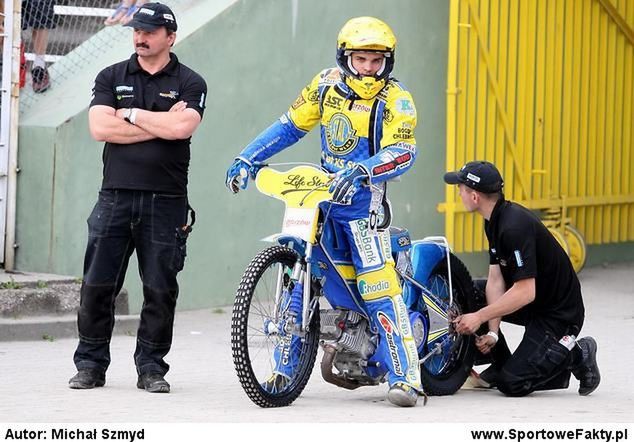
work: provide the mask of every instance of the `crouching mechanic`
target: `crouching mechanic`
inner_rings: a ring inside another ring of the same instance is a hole
[[[262,133],[241,152],[227,172],[226,185],[235,193],[246,187],[249,174],[252,178],[257,171],[253,164],[264,160],[298,141],[319,123],[321,134],[321,165],[335,176],[331,184],[332,202],[324,203],[331,219],[345,231],[356,271],[357,285],[363,298],[373,326],[381,335],[378,351],[383,353],[388,366],[389,400],[398,406],[414,406],[421,388],[417,352],[392,258],[381,249],[380,233],[375,230],[377,206],[385,195],[386,181],[402,174],[412,166],[416,156],[414,133],[416,113],[411,95],[399,82],[390,76],[394,65],[395,36],[387,24],[373,17],[360,17],[349,20],[340,31],[337,44],[337,67],[323,70],[305,87],[286,113]],[[278,356],[282,352],[275,350],[275,376],[266,385],[279,390],[288,380],[288,369]],[[378,319],[384,314],[401,329],[392,335],[398,348],[398,355],[391,353],[388,347],[385,330]],[[369,234],[374,235],[372,251],[378,256],[368,257],[359,239]],[[380,286],[382,290],[365,293],[365,285]],[[291,351],[291,361],[300,357]],[[291,350],[300,347],[291,343]]]
[[[444,174],[445,183],[459,185],[459,191],[463,204],[469,212],[476,211],[485,218],[485,232],[489,242],[490,264],[488,278],[481,286],[485,286],[487,306],[475,312],[460,316],[454,321],[457,332],[464,334],[475,334],[482,324],[488,322],[489,333],[476,338],[476,344],[481,353],[491,355],[492,365],[479,376],[486,382],[508,396],[525,396],[534,391],[568,388],[571,371],[580,382],[579,395],[588,395],[599,386],[600,376],[596,360],[597,344],[591,336],[576,340],[583,324],[585,313],[580,284],[567,254],[535,214],[518,204],[504,200],[502,176],[493,164],[483,161],[466,163],[459,171]],[[524,336],[515,352],[511,353],[499,328],[501,320],[526,327]]]

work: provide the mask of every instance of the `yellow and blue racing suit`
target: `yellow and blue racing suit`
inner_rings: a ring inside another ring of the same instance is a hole
[[[245,148],[237,158],[250,164],[261,162],[298,141],[319,123],[321,134],[321,164],[331,174],[360,165],[368,175],[370,186],[363,187],[353,196],[351,206],[327,203],[321,208],[345,232],[356,274],[357,287],[364,301],[373,326],[380,334],[378,356],[388,365],[388,381],[391,386],[398,381],[420,390],[417,350],[412,335],[407,309],[401,295],[401,289],[394,267],[394,262],[381,237],[387,233],[376,233],[371,221],[370,212],[376,212],[377,204],[384,196],[386,181],[402,174],[413,165],[416,155],[414,132],[417,120],[415,107],[410,93],[397,81],[392,78],[373,99],[361,99],[346,85],[338,68],[323,70],[305,87],[286,113]],[[277,363],[277,373],[288,375],[289,368]],[[277,361],[280,352],[275,352]]]

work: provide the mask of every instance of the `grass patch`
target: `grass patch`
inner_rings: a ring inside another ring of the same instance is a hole
[[[7,281],[0,284],[0,289],[18,289],[22,288],[22,285],[17,282],[11,277],[10,276],[10,281]]]

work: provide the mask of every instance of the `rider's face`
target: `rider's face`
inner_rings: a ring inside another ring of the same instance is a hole
[[[380,70],[383,65],[384,59],[384,55],[379,53],[369,52],[354,52],[351,54],[352,64],[353,68],[363,76],[373,76]]]

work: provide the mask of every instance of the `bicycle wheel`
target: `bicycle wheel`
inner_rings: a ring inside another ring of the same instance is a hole
[[[449,291],[447,262],[444,258],[432,272],[426,285],[434,295],[425,300],[428,308],[430,323],[427,346],[427,352],[439,347],[441,351],[428,359],[421,367],[421,379],[425,392],[430,395],[451,395],[461,388],[468,376],[474,363],[475,357],[475,339],[473,335],[461,335],[456,332],[450,321],[459,315],[477,310],[477,305],[472,278],[463,263],[452,254],[450,255],[452,275],[453,305],[449,305]]]
[[[278,407],[290,405],[302,392],[310,378],[317,354],[319,334],[319,309],[315,311],[310,324],[309,330],[302,339],[284,331],[278,331],[280,322],[286,314],[283,296],[276,296],[279,275],[281,279],[282,291],[292,291],[290,275],[294,265],[300,257],[294,250],[280,246],[273,246],[262,251],[252,260],[245,271],[236,294],[233,311],[231,340],[234,365],[241,384],[248,397],[256,404],[262,407]],[[281,352],[293,352],[294,358],[293,370],[285,376],[277,378],[276,365]]]
[[[586,259],[586,245],[583,236],[576,229],[569,225],[566,225],[564,229],[564,237],[569,249],[569,253],[568,254],[573,265],[574,270],[578,273],[582,270],[585,265]]]

